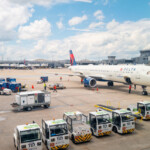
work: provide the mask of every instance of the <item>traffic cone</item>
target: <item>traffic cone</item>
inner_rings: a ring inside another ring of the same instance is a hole
[[[34,89],[34,85],[32,85],[32,89]]]

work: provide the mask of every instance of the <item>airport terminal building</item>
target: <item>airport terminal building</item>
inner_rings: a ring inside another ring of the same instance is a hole
[[[45,60],[41,60],[27,61],[29,60],[12,61],[0,60],[0,68],[24,69],[29,68],[27,69],[34,68],[56,68],[65,67],[69,65],[70,63],[70,61],[68,60],[55,61]],[[93,64],[93,65],[104,64],[114,65],[121,64],[143,64],[150,65],[150,50],[142,50],[140,51],[140,55],[139,57],[135,57],[130,59],[116,59],[116,56],[108,56],[108,59],[107,59],[100,61],[96,61],[84,60],[78,61],[76,62],[80,65],[84,65]]]
[[[108,59],[104,60],[101,61],[101,64],[108,64],[112,65],[113,63],[113,65],[122,64],[145,64],[149,65],[150,63],[150,50],[142,50],[140,51],[140,55],[139,57],[135,57],[130,59],[116,59],[116,56],[108,56]]]

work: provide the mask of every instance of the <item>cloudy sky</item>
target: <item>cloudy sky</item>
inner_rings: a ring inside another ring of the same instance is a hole
[[[37,58],[53,60],[69,59],[68,51],[72,48],[77,60],[85,59],[96,60],[104,59],[109,55],[115,55],[119,58],[130,58],[139,55],[139,50],[146,49],[150,49],[150,0],[0,0],[0,60],[4,59],[8,60],[39,59]]]

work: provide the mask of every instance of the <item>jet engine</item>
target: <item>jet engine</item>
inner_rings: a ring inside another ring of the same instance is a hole
[[[83,84],[84,82],[84,87],[92,87],[92,88],[96,86],[96,80],[94,78],[89,77],[85,78],[84,79]]]

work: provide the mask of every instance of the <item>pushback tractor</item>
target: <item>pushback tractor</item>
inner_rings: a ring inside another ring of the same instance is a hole
[[[135,124],[134,117],[132,115],[131,111],[129,111],[125,109],[113,109],[113,107],[109,106],[101,105],[99,104],[95,106],[99,108],[99,111],[103,110],[107,110],[105,111],[109,112],[110,118],[113,126],[112,129],[114,132],[122,134],[128,133],[132,133],[135,129]]]
[[[67,125],[66,121],[65,121],[62,119],[58,119],[56,120],[52,120],[46,121],[42,120],[42,137],[43,141],[48,149],[56,150],[59,149],[64,149],[68,148],[69,144],[69,137]]]
[[[89,124],[88,123],[87,116],[86,116],[80,112],[78,111],[74,111],[76,112],[66,112],[63,114],[63,118],[67,123],[69,132],[69,136],[71,140],[75,143],[79,143],[86,142],[90,141],[92,137],[92,135]]]
[[[142,116],[144,120],[150,120],[150,101],[139,101],[141,102],[137,102],[137,106],[135,105],[129,105],[127,109],[132,111],[133,112],[137,111],[136,112],[138,111]]]
[[[15,128],[14,133],[14,146],[15,146],[17,150],[42,150],[42,137],[40,128],[38,124],[34,123],[31,124],[19,125]]]
[[[109,112],[103,111],[100,111],[96,112],[90,112],[89,115],[89,121],[91,129],[92,135],[98,136],[102,136],[111,134],[112,128],[112,123],[110,121],[110,117],[108,113]]]

